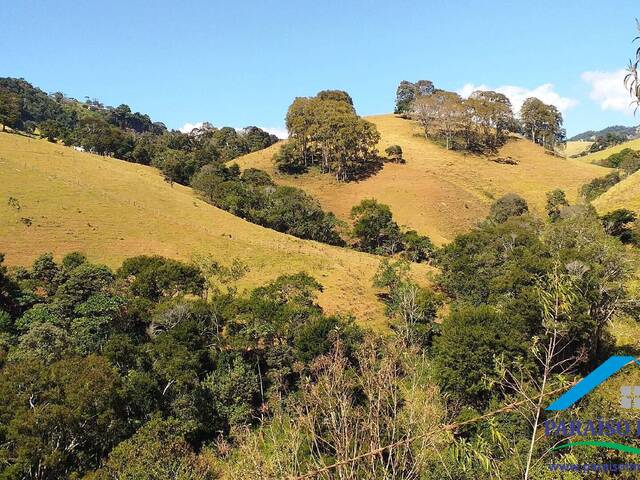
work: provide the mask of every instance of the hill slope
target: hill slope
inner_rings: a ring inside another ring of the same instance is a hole
[[[340,218],[347,220],[351,207],[363,199],[373,197],[390,206],[398,222],[430,236],[438,245],[449,241],[457,234],[466,231],[486,215],[494,199],[508,192],[516,192],[525,197],[533,210],[541,214],[546,200],[545,192],[557,188],[564,189],[571,202],[576,199],[578,188],[593,178],[606,174],[608,169],[571,159],[564,159],[545,154],[542,148],[523,139],[513,139],[499,153],[499,157],[511,157],[519,161],[519,165],[507,165],[489,161],[484,157],[449,151],[425,140],[417,124],[391,115],[380,115],[366,118],[376,124],[382,138],[379,147],[382,152],[390,144],[397,144],[402,147],[407,164],[386,164],[379,173],[363,181],[339,184],[330,176],[313,172],[295,177],[277,174],[272,163],[273,154],[279,145],[234,160],[243,168],[254,167],[268,171],[277,182],[302,188],[318,199],[326,210],[332,211]]]
[[[626,148],[629,148],[635,150],[640,150],[640,138],[625,142],[591,154],[587,155],[583,157],[580,157],[580,161],[591,163],[604,159],[615,153],[619,152]]]
[[[247,222],[198,200],[189,188],[178,185],[169,186],[153,168],[80,152],[44,141],[8,134],[0,134],[0,252],[6,253],[7,265],[29,264],[38,254],[49,251],[58,257],[73,250],[82,250],[93,260],[117,267],[125,257],[142,254],[157,254],[189,260],[194,253],[208,253],[223,264],[228,264],[236,257],[249,265],[251,271],[243,281],[244,286],[262,284],[278,275],[306,270],[326,287],[319,301],[329,311],[351,311],[363,322],[381,322],[383,311],[371,286],[371,279],[379,262],[378,257],[288,236]],[[426,278],[427,266],[415,266],[420,278]]]
[[[629,176],[597,198],[592,203],[601,214],[617,209],[622,208],[630,209],[640,214],[640,171]]]
[[[592,146],[593,142],[582,140],[578,140],[576,141],[567,141],[564,149],[558,152],[564,156],[569,157],[580,154],[588,150]]]

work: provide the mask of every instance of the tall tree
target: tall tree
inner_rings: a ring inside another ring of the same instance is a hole
[[[2,131],[4,132],[7,126],[10,127],[15,127],[20,120],[21,114],[21,102],[20,98],[17,94],[10,92],[6,92],[0,91],[0,122],[2,125]]]
[[[399,114],[410,114],[414,106],[414,103],[418,98],[431,95],[435,91],[433,83],[428,80],[420,80],[415,83],[403,80],[396,89],[396,105],[394,113]]]
[[[526,98],[520,111],[520,116],[525,136],[534,142],[549,150],[553,150],[557,144],[561,143],[565,140],[566,132],[562,127],[563,121],[562,115],[555,106],[546,104],[540,100],[534,97]]]

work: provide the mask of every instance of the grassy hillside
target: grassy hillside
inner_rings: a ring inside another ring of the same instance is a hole
[[[613,154],[621,151],[626,148],[630,148],[634,150],[640,150],[640,138],[638,139],[631,140],[623,143],[589,155],[580,158],[580,160],[585,162],[592,163],[604,159]]]
[[[302,240],[251,224],[198,200],[189,188],[165,183],[155,169],[108,158],[82,153],[48,142],[5,133],[0,135],[0,252],[5,252],[8,265],[28,264],[40,253],[50,251],[58,257],[72,250],[82,250],[93,260],[117,267],[125,257],[142,254],[157,254],[189,260],[194,253],[209,253],[225,265],[237,257],[249,265],[251,272],[243,281],[246,286],[260,284],[280,274],[308,271],[326,287],[319,301],[329,311],[352,311],[362,322],[381,323],[383,313],[370,282],[380,260],[374,256]],[[420,278],[427,278],[427,266],[415,266]],[[9,204],[10,196],[17,200],[19,207]]]
[[[581,140],[575,141],[567,141],[564,149],[560,153],[568,157],[579,154],[589,149],[594,142]]]
[[[594,200],[593,204],[600,213],[605,213],[609,211],[621,208],[626,208],[634,211],[640,213],[640,171],[629,176],[600,196]]]
[[[467,230],[487,214],[490,204],[498,197],[509,192],[516,192],[525,197],[534,211],[541,213],[545,203],[545,192],[557,188],[565,190],[570,201],[575,201],[580,186],[594,178],[606,174],[607,169],[571,159],[564,159],[545,154],[542,148],[522,139],[514,139],[499,152],[499,157],[511,157],[519,161],[518,165],[498,164],[483,157],[448,151],[425,140],[416,123],[388,115],[368,117],[376,125],[382,137],[379,147],[382,152],[388,145],[397,144],[402,147],[406,161],[404,165],[386,164],[381,172],[366,180],[339,185],[331,176],[313,172],[296,177],[276,174],[271,157],[279,146],[275,145],[265,150],[236,159],[242,168],[253,167],[267,170],[278,182],[300,187],[319,199],[325,209],[332,211],[341,218],[346,219],[352,206],[365,198],[374,197],[390,206],[398,222],[428,235],[438,244],[448,242],[457,234]]]

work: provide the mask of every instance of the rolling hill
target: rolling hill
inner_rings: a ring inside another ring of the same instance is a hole
[[[196,253],[209,254],[225,266],[237,257],[251,268],[241,286],[259,285],[282,274],[306,271],[318,279],[325,289],[318,300],[328,312],[352,312],[363,324],[380,325],[383,318],[383,309],[370,282],[380,261],[375,256],[295,238],[252,224],[199,200],[189,188],[175,184],[171,187],[153,168],[81,152],[45,141],[0,132],[0,252],[5,253],[7,265],[27,265],[42,252],[52,252],[57,258],[75,249],[85,252],[91,260],[117,267],[125,257],[143,254],[157,254],[188,260]],[[416,278],[426,279],[429,268],[423,265],[415,265]]]
[[[580,154],[588,150],[592,146],[593,142],[582,140],[578,140],[574,141],[567,141],[565,148],[561,151],[558,152],[564,156],[569,157]]]
[[[640,213],[640,171],[627,177],[594,200],[592,203],[601,214],[617,209],[624,208]]]
[[[572,159],[566,159],[546,154],[542,148],[528,141],[514,137],[499,153],[498,157],[510,157],[518,161],[517,165],[502,164],[490,161],[485,157],[449,151],[425,140],[417,124],[391,115],[379,115],[366,118],[376,125],[381,134],[380,151],[395,143],[402,147],[407,164],[386,164],[379,173],[362,181],[338,184],[331,176],[313,172],[297,176],[282,175],[276,172],[271,158],[279,145],[233,160],[243,168],[253,167],[268,171],[277,182],[302,188],[319,200],[325,209],[334,212],[339,218],[348,219],[350,208],[365,198],[375,198],[391,207],[395,218],[399,223],[429,236],[437,244],[447,243],[457,234],[468,230],[481,219],[485,217],[492,202],[504,193],[515,192],[525,197],[534,213],[542,213],[546,200],[545,193],[556,188],[564,189],[570,201],[575,201],[579,187],[592,179],[606,174],[608,169]]]
[[[629,148],[635,150],[640,150],[640,138],[631,140],[608,148],[585,156],[584,157],[580,157],[580,161],[591,163],[604,159],[615,153],[619,152],[626,148]]]

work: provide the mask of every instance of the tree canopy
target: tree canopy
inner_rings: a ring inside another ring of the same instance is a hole
[[[286,124],[289,134],[289,140],[273,158],[280,172],[289,173],[303,172],[316,165],[322,173],[332,173],[338,181],[349,181],[370,173],[379,167],[380,162],[376,148],[380,136],[373,124],[361,118],[356,114],[350,97],[345,91],[322,91],[315,97],[297,97],[289,108],[286,117]]]

